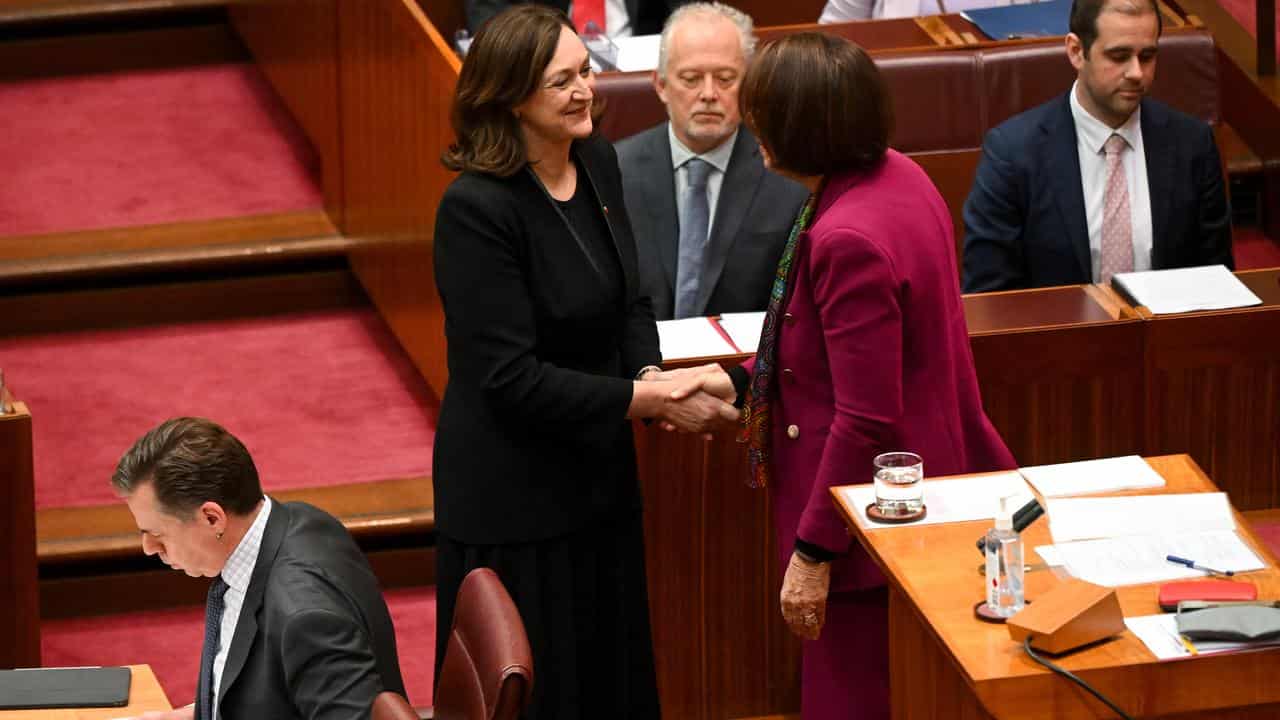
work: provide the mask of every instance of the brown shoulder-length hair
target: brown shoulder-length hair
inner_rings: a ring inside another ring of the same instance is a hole
[[[562,10],[538,4],[519,4],[495,16],[483,25],[474,38],[462,65],[452,104],[451,121],[456,139],[442,155],[442,163],[452,171],[475,171],[507,177],[521,169],[527,163],[527,151],[514,109],[542,87],[543,74],[555,54],[563,26],[574,30],[572,23]]]
[[[893,124],[892,102],[877,67],[863,49],[847,40],[808,31],[783,37],[760,50],[744,77],[739,100],[743,119],[771,156],[775,168],[801,175],[812,176],[871,169],[884,158]]]

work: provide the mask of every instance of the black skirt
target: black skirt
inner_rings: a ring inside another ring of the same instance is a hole
[[[477,567],[490,567],[499,575],[518,608],[531,644],[534,665],[533,700],[523,720],[653,720],[660,717],[646,586],[642,517],[639,511],[627,510],[601,519],[596,525],[559,538],[528,543],[493,545],[470,545],[437,535],[437,611],[436,678],[447,646],[457,592],[466,573]]]

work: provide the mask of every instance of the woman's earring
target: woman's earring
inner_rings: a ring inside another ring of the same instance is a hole
[[[223,537],[224,532],[220,531],[219,530],[216,534],[216,539],[220,541]]]

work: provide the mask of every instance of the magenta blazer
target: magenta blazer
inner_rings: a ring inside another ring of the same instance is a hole
[[[891,150],[875,170],[829,177],[809,230],[798,239],[793,274],[778,334],[773,406],[772,499],[779,549],[788,558],[797,537],[842,555],[833,566],[831,591],[868,588],[884,580],[861,548],[850,549],[851,537],[829,494],[831,486],[872,482],[874,456],[885,451],[913,451],[922,457],[926,477],[1014,468],[1015,460],[983,411],[960,295],[952,223],[947,207],[925,172],[909,158]]]

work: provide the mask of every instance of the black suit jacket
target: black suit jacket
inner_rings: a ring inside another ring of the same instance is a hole
[[[666,18],[673,9],[691,0],[626,0],[626,5],[631,22],[632,34],[637,35],[646,35],[660,33]],[[513,5],[523,4],[531,0],[465,0],[466,23],[471,33],[475,33],[488,19]],[[571,0],[532,0],[568,12]]]
[[[577,182],[589,184],[603,208],[625,286],[616,288],[616,274],[599,269],[579,237],[528,166],[509,178],[469,172],[461,174],[446,191],[438,209],[435,234],[435,277],[444,307],[450,377],[443,397],[433,455],[436,523],[441,534],[472,544],[520,542],[556,537],[586,526],[606,511],[640,506],[631,424],[625,419],[632,395],[632,379],[641,367],[660,362],[656,328],[648,299],[640,293],[635,246],[624,203],[616,157],[610,144],[598,136],[574,143],[572,151],[581,167]],[[603,301],[620,295],[621,303]]]
[[[1092,282],[1091,260],[1075,128],[1067,93],[1045,104],[1014,117],[988,132],[984,142],[983,154],[971,192],[965,204],[964,291],[976,292]],[[1148,97],[1141,103],[1141,125],[1152,213],[1152,267],[1158,269],[1220,264],[1233,268],[1229,214],[1218,153],[1210,126]]]
[[[329,514],[305,503],[280,503],[273,500],[257,559],[224,666],[218,701],[219,719],[228,720],[251,718],[333,720],[368,717],[376,694],[388,690],[404,694],[392,623],[377,581],[364,556],[343,526]],[[196,692],[208,692],[202,676]]]
[[[699,302],[701,315],[765,310],[781,253],[794,221],[809,194],[806,187],[764,169],[757,141],[744,127],[739,130],[721,187],[710,237]],[[661,321],[674,316],[674,293],[679,246],[679,227],[668,123],[663,123],[617,143],[626,199],[636,236],[644,292],[652,298],[655,317]]]

